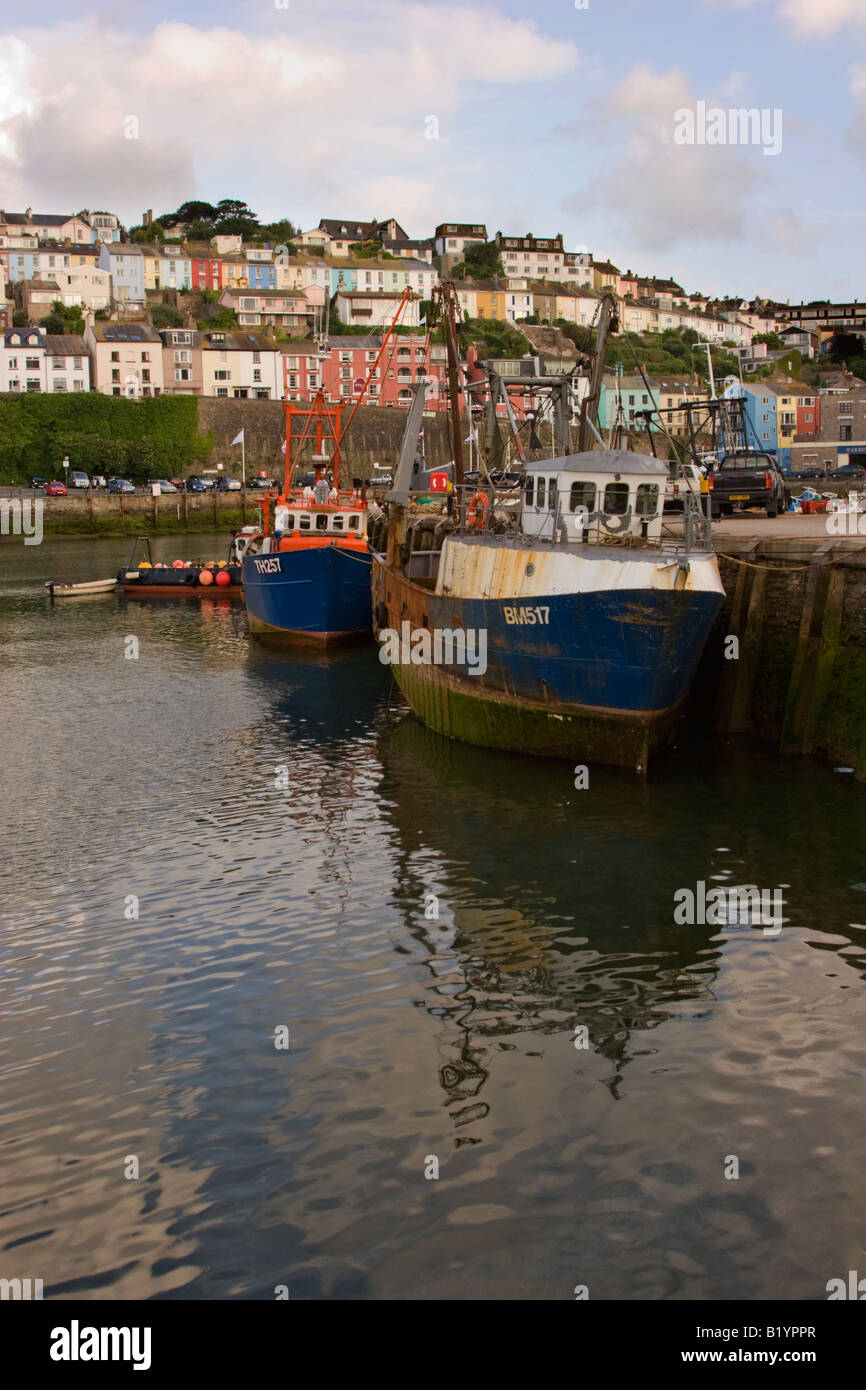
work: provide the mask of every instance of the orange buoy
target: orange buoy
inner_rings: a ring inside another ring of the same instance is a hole
[[[198,577],[198,582],[202,585],[206,586],[213,583],[213,575],[209,569],[205,568],[200,573]]]
[[[216,574],[215,579],[216,585],[224,587],[231,583],[231,575],[225,570],[221,570]]]

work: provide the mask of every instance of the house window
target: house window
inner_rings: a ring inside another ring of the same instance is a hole
[[[17,358],[9,358],[8,361],[7,366],[9,370],[17,370],[18,366]]]
[[[840,427],[840,431],[839,435],[840,441],[850,441],[853,436],[853,428],[851,424],[842,424]]]
[[[150,355],[148,351],[141,351],[141,362],[150,362]]]
[[[119,382],[120,378],[120,373],[119,369],[113,369],[111,375],[112,382]]]
[[[120,354],[116,351],[112,351],[110,355],[110,360],[113,362],[119,362],[120,358]]]
[[[227,397],[228,393],[228,388],[224,387],[217,387],[216,390],[216,397]]]
[[[38,358],[32,357],[28,357],[25,364],[27,370],[38,370],[40,364]]]
[[[253,383],[261,382],[261,372],[260,368],[253,368]]]
[[[226,381],[230,380],[230,372],[226,370],[221,370],[217,369],[214,373],[215,380]]]
[[[27,379],[26,386],[27,392],[32,392],[39,393],[41,390],[41,385],[39,379]]]
[[[142,374],[142,378],[143,382],[150,382],[150,373],[148,369],[143,369]]]

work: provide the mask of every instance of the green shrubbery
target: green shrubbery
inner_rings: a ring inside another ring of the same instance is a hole
[[[215,444],[211,435],[198,434],[198,400],[187,396],[132,399],[109,397],[93,391],[74,395],[30,394],[0,396],[0,483],[24,482],[32,475],[62,477],[62,459],[68,455],[72,469],[127,477],[134,482],[185,472],[207,460]]]

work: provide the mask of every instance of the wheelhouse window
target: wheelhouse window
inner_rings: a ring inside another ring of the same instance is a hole
[[[349,529],[359,529],[359,516],[356,514],[350,516],[348,520]]]
[[[655,516],[658,508],[659,485],[655,484],[640,484],[637,489],[636,512],[638,516],[650,517]]]
[[[596,484],[587,480],[580,480],[572,483],[570,491],[570,511],[573,513],[583,508],[590,512],[595,509]]]
[[[606,485],[604,497],[604,512],[610,515],[622,515],[627,512],[629,501],[629,484],[622,482],[613,482]]]
[[[548,505],[550,510],[555,511],[557,504],[557,477],[551,477],[548,481]]]
[[[528,474],[525,481],[525,505],[532,507],[534,498],[534,475]]]
[[[546,481],[544,477],[539,476],[537,480],[537,489],[536,506],[540,508],[544,507],[545,501]]]
[[[316,517],[316,529],[320,531],[326,531],[328,526],[328,518],[326,514],[321,514]]]

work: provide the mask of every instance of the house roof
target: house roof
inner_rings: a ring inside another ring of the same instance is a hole
[[[8,225],[33,226],[43,225],[48,226],[61,226],[74,219],[75,214],[36,214],[32,213],[28,216],[24,213],[11,213],[0,211],[0,224],[4,223]]]
[[[142,342],[156,343],[161,346],[162,341],[157,333],[150,324],[135,320],[122,323],[106,322],[95,322],[88,327],[96,340],[107,343]]]
[[[53,356],[87,356],[88,350],[84,338],[79,335],[57,335],[45,334],[43,338],[46,354]]]
[[[399,286],[391,290],[360,290],[338,289],[336,293],[338,297],[352,299],[387,299],[391,300],[400,299],[404,291]],[[417,299],[421,297],[413,291],[408,298]]]
[[[405,231],[396,219],[390,218],[368,221],[349,219],[333,219],[321,218],[317,230],[323,230],[331,237],[335,239],[350,237],[356,240],[375,239],[378,233],[385,230],[389,222],[393,221],[399,238],[404,240],[408,239]]]
[[[203,350],[235,351],[274,350],[276,345],[274,339],[265,333],[214,330],[209,332],[202,332],[200,337]]]
[[[142,244],[117,242],[118,243],[103,243],[104,248],[111,256],[116,255],[128,255],[132,254],[136,255],[143,256],[145,252]]]
[[[282,290],[257,287],[247,288],[240,286],[226,286],[222,293],[232,298],[249,297],[295,303],[305,303],[303,291],[299,290]]]
[[[446,236],[450,235],[466,237],[475,237],[487,239],[487,230],[485,224],[457,224],[441,223],[435,228],[434,237]]]
[[[620,274],[619,268],[608,261],[599,261],[593,260],[593,268],[598,270],[604,274]]]

